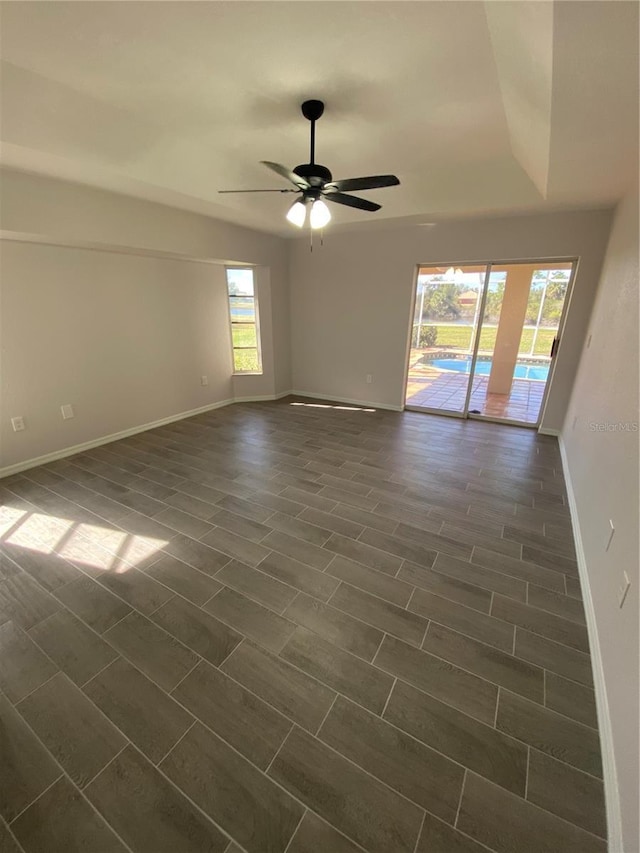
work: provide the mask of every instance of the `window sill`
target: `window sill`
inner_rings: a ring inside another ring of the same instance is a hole
[[[264,372],[261,370],[259,371],[234,371],[232,375],[235,377],[240,376],[262,376]]]

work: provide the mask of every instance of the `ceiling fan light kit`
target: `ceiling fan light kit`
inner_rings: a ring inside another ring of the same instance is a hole
[[[307,206],[310,205],[309,224],[311,229],[321,229],[331,221],[331,213],[325,201],[329,201],[362,210],[373,212],[379,210],[382,206],[366,199],[344,193],[343,190],[365,190],[398,185],[401,181],[394,175],[383,175],[346,179],[334,181],[330,170],[325,166],[315,163],[315,123],[324,113],[324,102],[317,100],[307,100],[301,106],[302,115],[311,122],[310,143],[310,163],[297,165],[292,171],[280,164],[269,161],[260,161],[266,166],[293,184],[294,189],[289,188],[277,190],[222,190],[221,193],[245,192],[296,192],[302,194],[290,207],[285,218],[295,226],[302,228],[306,219]]]

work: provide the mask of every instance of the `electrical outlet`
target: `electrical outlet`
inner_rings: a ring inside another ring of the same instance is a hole
[[[74,418],[74,412],[72,404],[65,404],[61,406],[61,410],[62,418],[65,420]]]
[[[623,580],[621,584],[618,589],[618,600],[619,608],[622,608],[625,602],[631,583],[628,576],[626,570],[623,574]]]
[[[605,551],[608,551],[612,541],[615,533],[615,529],[613,521],[611,519],[609,520],[610,530],[608,540],[606,546]]]
[[[372,374],[367,374],[366,377],[366,382],[367,384],[371,384],[373,380],[373,378]]]
[[[24,420],[22,416],[19,416],[11,418],[11,422],[14,433],[15,432],[23,431],[25,429],[25,425]]]
[[[200,382],[201,386],[208,386],[208,376],[204,375],[202,375],[200,379]]]

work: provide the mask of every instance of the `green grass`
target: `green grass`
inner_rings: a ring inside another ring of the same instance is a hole
[[[472,328],[468,326],[452,326],[435,324],[438,330],[436,347],[443,347],[470,350],[472,339]],[[538,332],[533,355],[549,355],[550,349],[557,330],[553,329],[541,328]],[[493,351],[495,344],[497,331],[497,327],[486,327],[481,330],[479,350],[484,351]],[[534,333],[534,329],[527,328],[523,330],[519,351],[524,354],[530,352]]]
[[[260,362],[259,364],[258,354],[256,349],[244,349],[242,350],[234,350],[234,370],[237,372],[261,372]]]

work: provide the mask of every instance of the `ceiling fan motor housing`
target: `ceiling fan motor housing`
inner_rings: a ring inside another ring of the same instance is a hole
[[[302,164],[295,167],[292,171],[297,175],[304,178],[313,186],[321,186],[332,181],[332,174],[328,168],[322,165],[313,163],[315,164]]]

